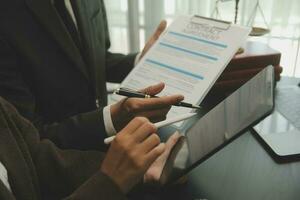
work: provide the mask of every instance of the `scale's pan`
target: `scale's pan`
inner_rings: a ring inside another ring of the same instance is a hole
[[[270,32],[270,29],[263,28],[259,27],[252,27],[252,30],[250,34],[248,35],[253,36],[261,36],[266,34]]]

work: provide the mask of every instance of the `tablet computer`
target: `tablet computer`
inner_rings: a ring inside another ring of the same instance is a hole
[[[279,112],[276,109],[272,114],[267,117],[255,126],[253,128],[257,134],[262,140],[269,148],[273,154],[279,158],[289,158],[293,157],[300,156],[300,130],[295,127],[291,121],[290,121]]]
[[[180,132],[183,136],[175,146],[172,151],[161,175],[160,182],[164,184],[175,180],[188,172],[228,144],[241,134],[245,132],[245,130],[261,120],[272,112],[274,105],[274,74],[273,67],[269,66],[264,69],[216,106],[206,113],[201,113],[196,117],[185,121],[183,126],[179,129],[175,126],[165,127],[159,130],[159,135],[165,140],[176,131]]]

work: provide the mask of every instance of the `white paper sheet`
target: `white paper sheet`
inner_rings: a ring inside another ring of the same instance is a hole
[[[181,94],[185,96],[185,101],[194,104],[200,104],[203,99],[238,49],[246,39],[251,29],[235,25],[231,25],[192,16],[180,16],[170,25],[166,31],[126,78],[121,85],[133,89],[140,89],[161,82],[165,82],[166,88],[159,96],[177,94]],[[179,114],[190,112],[192,109],[177,107],[173,107],[167,117],[173,117]]]

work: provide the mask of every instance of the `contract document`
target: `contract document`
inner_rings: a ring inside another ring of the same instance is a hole
[[[202,17],[198,16],[180,16],[172,23],[154,45],[140,61],[136,67],[132,70],[122,83],[121,86],[137,90],[160,82],[164,82],[166,86],[162,93],[158,96],[178,94],[182,94],[185,98],[183,101],[199,105],[223,71],[238,49],[247,38],[250,32],[250,28],[234,25],[230,23]],[[191,112],[191,109],[173,106],[167,117],[173,117],[179,114]]]

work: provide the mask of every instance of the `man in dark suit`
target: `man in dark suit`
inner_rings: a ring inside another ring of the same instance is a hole
[[[176,143],[176,138],[172,145],[160,143],[159,137],[155,134],[156,130],[155,126],[149,122],[146,118],[135,118],[120,132],[112,143],[105,157],[103,153],[96,151],[59,150],[53,143],[48,140],[40,140],[38,132],[30,122],[19,115],[15,108],[0,96],[0,199],[4,200],[23,199],[21,200],[56,199],[64,199],[113,200],[126,199],[126,195],[138,183],[142,183],[143,177],[148,174],[146,181],[156,181],[150,177],[157,175],[157,166],[153,166],[153,161],[158,162],[162,158],[169,147]],[[152,172],[148,173],[152,167]]]
[[[133,67],[136,54],[125,55],[113,54],[108,51],[110,45],[105,8],[102,0],[10,0],[1,3],[0,10],[0,94],[16,106],[20,113],[34,123],[39,130],[42,138],[49,138],[59,146],[63,148],[69,148],[86,149],[99,148],[104,138],[119,131],[131,120],[136,116],[144,116],[155,122],[163,119],[170,108],[171,104],[183,100],[182,96],[174,96],[148,100],[136,99],[128,99],[107,107],[106,81],[120,82]],[[146,46],[142,54],[148,50],[166,26],[164,21]],[[164,88],[163,83],[145,90],[148,94],[156,94]]]

